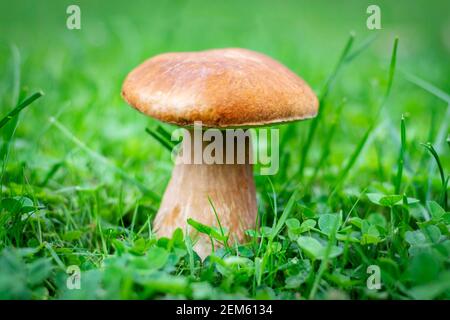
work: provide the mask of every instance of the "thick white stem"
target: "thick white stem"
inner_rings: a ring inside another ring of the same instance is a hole
[[[180,163],[175,165],[171,178],[167,187],[154,223],[154,229],[159,236],[166,236],[170,237],[176,228],[181,228],[197,238],[197,234],[186,222],[189,217],[206,225],[219,227],[212,207],[208,200],[210,198],[218,215],[221,225],[230,232],[229,244],[233,244],[236,239],[239,243],[245,241],[244,231],[255,227],[257,212],[256,194],[251,162],[249,161],[251,152],[251,143],[248,139],[245,145],[245,164],[190,164]],[[195,250],[203,258],[210,254],[212,248],[209,238],[204,235],[198,235],[198,240],[195,246]],[[226,143],[224,143],[223,153],[226,157]],[[203,142],[202,150],[207,146]]]

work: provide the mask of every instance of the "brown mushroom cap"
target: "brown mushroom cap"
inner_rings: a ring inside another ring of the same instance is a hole
[[[130,105],[142,112],[161,121],[183,126],[193,125],[195,121],[201,121],[203,126],[221,128],[247,126],[258,126],[300,120],[315,117],[318,110],[318,99],[307,83],[280,63],[265,55],[246,49],[229,48],[231,49],[217,49],[198,52],[185,52],[161,54],[149,59],[129,73],[123,84],[122,96]]]

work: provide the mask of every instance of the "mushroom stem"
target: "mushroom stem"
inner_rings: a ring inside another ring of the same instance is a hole
[[[183,155],[179,153],[177,161],[154,222],[155,231],[160,236],[170,237],[177,227],[187,231],[194,236],[198,233],[191,227],[187,228],[187,219],[191,218],[205,225],[219,227],[212,205],[216,210],[221,226],[229,232],[229,241],[243,242],[246,238],[244,231],[255,226],[257,211],[256,195],[252,169],[251,156],[252,147],[249,135],[244,141],[243,150],[239,150],[240,144],[234,145],[233,164],[225,161],[226,156],[229,152],[230,140],[225,138],[224,132],[220,131],[224,138],[221,143],[223,164],[190,164],[181,162]],[[212,247],[209,237],[200,233],[194,249],[203,259],[211,253]],[[195,148],[195,135],[193,131],[189,131],[190,142],[185,136],[182,147],[183,153],[190,149],[191,161],[196,150],[201,149],[202,155],[209,143],[201,142],[200,148]],[[239,152],[245,152],[245,159],[242,164],[236,163]]]

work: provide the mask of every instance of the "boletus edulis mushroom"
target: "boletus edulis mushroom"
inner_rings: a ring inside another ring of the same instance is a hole
[[[318,111],[318,100],[308,84],[282,64],[263,54],[245,49],[232,48],[192,52],[166,53],[150,58],[130,72],[123,83],[122,95],[126,102],[141,112],[160,121],[184,127],[190,128],[199,121],[204,128],[215,128],[223,130],[229,128],[246,128],[301,120],[315,117]],[[247,139],[243,150],[235,152],[245,153],[244,161],[214,163],[177,161],[154,222],[154,230],[160,236],[171,236],[174,230],[179,227],[187,231],[187,219],[191,218],[205,225],[221,227],[229,231],[229,240],[241,242],[245,241],[245,230],[254,228],[257,220],[257,202],[251,162],[251,142]],[[201,235],[195,245],[196,252],[203,258],[210,254],[213,247],[208,236]],[[194,143],[184,143],[185,137],[179,157],[194,154]],[[226,157],[228,140],[223,138],[223,156]],[[202,142],[200,146],[201,152],[207,147],[207,143]],[[189,129],[189,133],[193,138],[195,130]],[[236,154],[230,157],[236,160]]]

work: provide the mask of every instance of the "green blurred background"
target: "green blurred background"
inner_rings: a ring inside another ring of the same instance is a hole
[[[172,170],[169,151],[144,132],[146,127],[153,128],[159,124],[133,110],[120,98],[121,84],[127,73],[148,57],[167,51],[188,51],[225,47],[242,47],[260,51],[282,62],[307,81],[318,95],[335,67],[352,31],[356,35],[351,53],[361,53],[341,69],[325,103],[326,111],[320,121],[306,162],[303,183],[311,183],[294,214],[299,218],[305,207],[314,214],[343,212],[364,218],[375,212],[389,216],[389,212],[360,197],[366,192],[393,195],[400,148],[400,118],[405,114],[407,132],[405,162],[400,192],[421,200],[421,206],[411,206],[406,217],[412,219],[398,225],[402,232],[418,229],[418,224],[430,217],[425,207],[429,200],[442,201],[443,188],[434,160],[420,143],[431,141],[438,153],[447,176],[449,171],[450,155],[446,140],[450,115],[450,1],[423,0],[405,1],[211,1],[188,0],[167,1],[0,1],[0,113],[2,117],[23,98],[41,89],[46,95],[21,112],[16,128],[14,119],[0,131],[2,167],[2,210],[0,214],[0,249],[4,249],[0,261],[5,271],[0,278],[0,298],[38,298],[59,297],[51,282],[45,282],[36,293],[30,294],[28,276],[38,277],[31,286],[49,277],[54,264],[64,273],[65,265],[76,264],[100,276],[103,263],[115,251],[118,265],[106,269],[105,279],[113,279],[108,298],[152,298],[154,288],[149,284],[150,293],[137,296],[138,291],[128,285],[135,269],[123,268],[119,250],[128,240],[141,255],[152,245],[151,232],[146,233]],[[349,297],[366,297],[364,263],[371,264],[390,256],[400,271],[393,275],[388,295],[380,294],[379,298],[406,296],[404,288],[429,283],[432,289],[440,286],[448,292],[447,283],[437,276],[441,270],[447,270],[448,260],[428,256],[415,258],[406,239],[397,250],[385,246],[386,241],[375,247],[364,247],[371,260],[358,260],[360,251],[351,253],[349,265],[346,257],[335,261],[336,273],[342,268],[349,279],[358,279],[359,286]],[[264,227],[269,225],[275,214],[281,214],[294,188],[287,181],[295,183],[310,121],[281,126],[280,171],[271,177],[278,202],[278,213],[271,206],[272,189],[266,177],[256,176],[258,199]],[[393,43],[399,37],[397,68],[391,94],[366,144],[337,194],[330,198],[330,192],[376,114],[386,89]],[[279,265],[298,255],[297,247],[288,241],[285,254],[269,253],[274,262],[267,270],[267,285],[282,289],[291,269],[273,284]],[[45,269],[41,259],[27,265],[10,257],[20,251],[9,251],[9,247],[27,247],[52,260]],[[221,287],[225,292],[244,291],[253,285],[252,295],[257,291],[252,277],[243,279],[226,276]],[[381,8],[382,30],[368,30],[366,8],[375,3]],[[66,8],[75,3],[81,8],[81,30],[68,30]],[[187,264],[179,269],[167,269],[161,278],[177,282],[186,280]],[[315,176],[314,171],[327,143],[331,143],[328,157]],[[437,297],[441,293],[424,288],[421,295],[407,293],[409,297]],[[30,208],[8,208],[7,204],[25,198]],[[96,298],[95,281],[87,281],[86,297]],[[218,288],[217,276],[201,274],[200,278]],[[122,278],[127,279],[120,291],[114,284]],[[33,213],[24,220],[21,209]],[[312,287],[310,283],[303,287],[302,295]],[[299,297],[294,290],[285,297]],[[337,123],[335,133],[330,133],[333,123]],[[443,234],[448,234],[448,226],[442,226]],[[337,111],[345,99],[341,115]],[[62,278],[60,289],[66,285]],[[315,277],[314,267],[309,274]]]
[[[263,52],[281,61],[305,79],[318,93],[334,67],[351,32],[356,33],[355,48],[376,35],[371,46],[341,72],[328,100],[330,104],[312,150],[311,166],[319,151],[321,135],[333,118],[334,109],[343,99],[347,100],[333,144],[330,172],[336,171],[354,149],[372,118],[384,92],[393,40],[397,35],[400,39],[396,77],[391,97],[375,135],[374,148],[369,148],[359,165],[365,174],[353,174],[354,181],[363,186],[379,175],[378,163],[381,159],[385,168],[393,168],[397,157],[399,138],[398,127],[401,114],[408,115],[408,140],[417,142],[412,147],[411,153],[424,151],[417,143],[433,140],[445,113],[446,103],[406,80],[403,72],[415,74],[446,92],[450,92],[450,1],[278,1],[194,1],[2,1],[0,5],[0,101],[2,115],[14,106],[14,51],[20,54],[20,80],[22,89],[27,89],[29,94],[39,89],[45,92],[45,97],[23,112],[22,119],[16,131],[15,147],[11,149],[10,166],[26,163],[30,179],[42,180],[50,167],[65,157],[71,157],[72,171],[66,171],[54,188],[61,188],[65,186],[104,183],[111,185],[117,182],[102,165],[94,170],[90,167],[99,165],[79,150],[73,139],[78,139],[92,150],[104,156],[161,194],[172,169],[168,154],[143,131],[146,126],[152,126],[154,122],[129,108],[120,97],[121,83],[128,72],[145,59],[161,52],[195,50],[224,47],[244,47]],[[382,29],[373,31],[366,29],[367,8],[372,3],[381,7]],[[81,30],[66,29],[67,6],[75,3],[81,7]],[[287,172],[297,170],[301,144],[297,141],[290,141],[291,164],[280,169]],[[50,117],[55,117],[67,130],[72,139],[50,124]],[[10,180],[15,182],[24,180],[23,170],[17,170],[17,176],[11,175]],[[303,138],[308,124],[297,124],[297,134]]]

